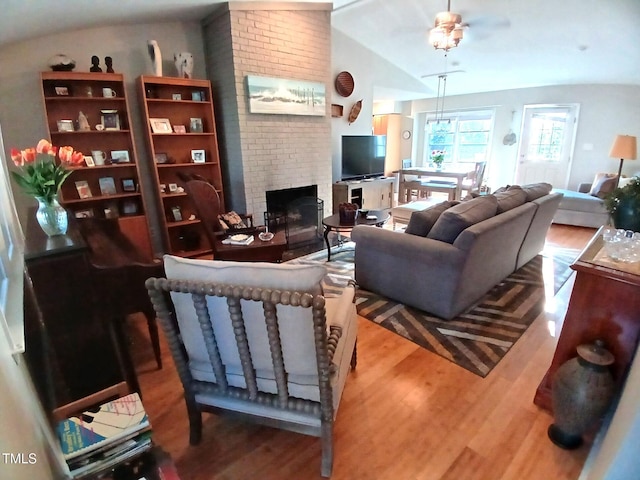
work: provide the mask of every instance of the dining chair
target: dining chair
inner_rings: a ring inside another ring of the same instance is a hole
[[[465,179],[462,183],[462,191],[468,194],[479,193],[481,188],[484,177],[487,161],[481,162],[476,162],[474,172]]]
[[[108,322],[120,322],[124,324],[129,316],[136,313],[142,313],[145,317],[154,354],[158,369],[162,368],[161,351],[155,312],[148,298],[144,284],[146,278],[163,274],[162,262],[148,257],[137,248],[121,231],[118,219],[87,218],[78,220],[78,228],[89,247],[89,267],[95,288],[95,302],[101,316]],[[127,342],[129,339],[120,339]]]
[[[224,213],[222,209],[222,203],[218,192],[212,184],[204,180],[187,179],[184,183],[185,190],[191,201],[197,216],[201,222],[210,245],[215,259],[224,260],[236,260],[238,257],[238,252],[246,247],[240,245],[235,247],[233,251],[225,253],[218,251],[218,242],[224,239],[228,232],[222,225],[220,221],[220,216]],[[247,229],[253,228],[253,215],[237,214],[243,221]]]

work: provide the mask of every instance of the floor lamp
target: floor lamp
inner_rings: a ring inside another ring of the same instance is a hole
[[[617,135],[609,153],[609,157],[614,158],[619,158],[620,162],[617,179],[616,180],[615,188],[617,188],[620,180],[623,163],[624,159],[631,160],[635,160],[637,157],[637,150],[636,137],[628,135]]]

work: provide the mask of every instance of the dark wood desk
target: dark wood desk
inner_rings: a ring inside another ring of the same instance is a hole
[[[535,404],[550,411],[552,410],[551,394],[553,377],[558,368],[569,359],[577,356],[576,347],[581,344],[592,343],[597,339],[603,339],[607,348],[615,357],[615,363],[610,367],[614,378],[619,385],[623,381],[638,344],[640,336],[640,263],[630,264],[614,262],[604,254],[602,237],[600,229],[571,268],[577,272],[567,312],[552,362],[537,390],[534,399]]]
[[[91,252],[74,219],[70,219],[69,229],[66,235],[47,237],[40,228],[33,213],[29,218],[25,236],[25,315],[26,357],[29,370],[46,411],[51,412],[56,408],[70,403],[126,380],[132,390],[137,390],[137,380],[127,348],[121,341],[123,337],[118,322],[106,322],[96,307],[94,281],[90,258]]]
[[[389,220],[390,214],[383,210],[370,210],[367,215],[375,216],[375,219],[369,219],[365,216],[360,214],[356,215],[355,223],[351,224],[344,224],[340,222],[340,217],[339,213],[330,216],[323,219],[322,222],[324,229],[324,237],[328,252],[327,257],[327,261],[330,261],[331,253],[331,246],[328,238],[329,232],[333,231],[338,233],[343,232],[349,232],[357,225],[367,225],[380,227]]]

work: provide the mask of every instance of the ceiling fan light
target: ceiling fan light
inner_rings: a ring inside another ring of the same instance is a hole
[[[456,27],[452,32],[450,36],[452,37],[454,41],[456,46],[457,46],[460,41],[463,37],[463,29],[460,27]]]
[[[433,45],[434,47],[439,48],[435,45],[438,45],[442,43],[446,36],[446,33],[442,28],[438,27],[434,27],[436,28],[431,29],[429,35],[429,43]]]

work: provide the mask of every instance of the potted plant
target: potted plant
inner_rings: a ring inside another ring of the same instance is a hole
[[[634,177],[631,181],[624,186],[617,188],[605,197],[605,207],[610,214],[615,227],[636,232],[640,232],[640,177]]]
[[[446,152],[445,150],[433,150],[431,153],[431,160],[438,170],[442,168],[442,164],[444,161],[445,156]]]

